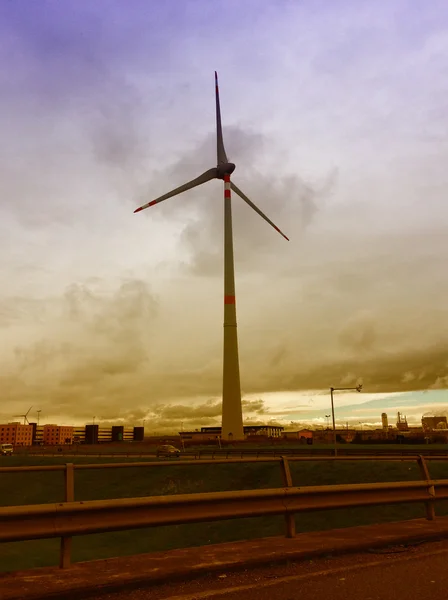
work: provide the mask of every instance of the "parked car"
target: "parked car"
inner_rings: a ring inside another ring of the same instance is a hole
[[[0,445],[0,454],[3,455],[12,455],[13,453],[13,448],[12,444],[6,443]]]
[[[172,445],[162,445],[157,448],[156,456],[159,457],[179,457],[180,455],[180,450]]]

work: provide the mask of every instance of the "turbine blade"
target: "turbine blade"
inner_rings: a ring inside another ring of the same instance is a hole
[[[217,138],[217,165],[228,163],[228,161],[224,146],[223,139],[221,119],[220,102],[219,96],[218,77],[216,70],[215,73],[215,83],[216,105],[216,116]]]
[[[217,178],[217,168],[212,168],[214,169],[210,169],[195,179],[185,184],[150,202],[141,206],[134,211],[134,214],[146,208],[154,205],[167,199],[182,193],[193,188],[203,184],[213,179]]]
[[[289,242],[289,239],[269,218],[252,202],[249,199],[232,181],[231,183],[231,189],[238,195],[256,212],[266,221],[279,233]]]

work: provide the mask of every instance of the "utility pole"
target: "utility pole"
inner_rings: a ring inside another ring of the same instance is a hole
[[[335,387],[330,387],[331,403],[332,420],[333,428],[333,438],[334,452],[334,456],[337,457],[337,441],[336,437],[335,416],[334,408],[333,391],[346,391],[355,390],[360,393],[362,389],[362,384],[357,385],[359,386],[353,387],[341,387],[337,388]]]

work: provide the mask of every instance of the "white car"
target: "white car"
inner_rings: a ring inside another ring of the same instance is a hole
[[[13,453],[13,448],[12,444],[6,443],[0,445],[0,454],[3,455],[12,455]]]

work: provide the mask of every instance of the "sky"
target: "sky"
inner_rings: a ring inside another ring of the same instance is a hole
[[[188,0],[166,3],[73,0],[5,1],[0,4],[0,156],[0,420],[7,421],[33,407],[45,422],[144,422],[150,432],[219,424],[222,369],[223,219],[222,183],[214,181],[135,215],[134,209],[216,165],[214,71],[218,70],[226,154],[237,166],[232,180],[291,238],[288,243],[237,197],[233,201],[236,285],[243,408],[246,422],[322,424],[329,409],[329,387],[364,385],[363,394],[339,394],[337,419],[376,424],[384,408],[393,415],[400,406],[417,423],[423,413],[448,408],[448,240],[448,109],[448,8],[445,2],[338,0],[330,3],[317,0]]]

